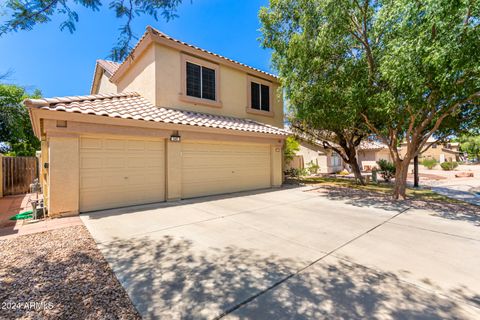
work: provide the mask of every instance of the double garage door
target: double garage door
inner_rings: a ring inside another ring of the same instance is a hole
[[[80,141],[80,211],[82,212],[133,205],[165,201],[166,195],[166,186],[165,141],[154,141],[134,139],[109,139],[89,138],[83,137]],[[208,142],[182,142],[181,161],[181,180],[182,198],[187,198],[270,187],[271,166],[270,161],[270,147],[266,144],[251,144]]]

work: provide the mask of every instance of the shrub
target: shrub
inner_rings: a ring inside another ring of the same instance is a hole
[[[319,168],[320,168],[318,164],[317,164],[312,161],[310,161],[307,165],[307,169],[310,174],[317,174],[319,170]]]
[[[284,172],[285,174],[286,175],[292,178],[298,179],[299,177],[307,175],[307,171],[306,169],[290,168]]]
[[[427,158],[423,160],[422,161],[422,165],[430,170],[431,170],[437,165],[437,161],[435,159],[431,158]]]
[[[344,169],[340,171],[336,174],[338,174],[344,176],[351,174],[346,170]]]
[[[384,159],[380,159],[382,160],[377,161],[378,167],[379,167],[378,172],[386,182],[389,182],[395,176],[396,168],[394,164]]]
[[[450,171],[456,169],[454,168],[458,167],[458,163],[456,162],[444,162],[440,164],[441,168],[446,171]]]

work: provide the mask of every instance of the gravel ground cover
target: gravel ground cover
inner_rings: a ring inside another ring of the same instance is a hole
[[[107,263],[97,248],[95,243],[84,226],[74,226],[0,241],[0,319],[141,319],[123,288],[118,281]]]

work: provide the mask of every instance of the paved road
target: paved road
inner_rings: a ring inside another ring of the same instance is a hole
[[[82,215],[82,219],[137,308],[144,318],[241,319],[308,319],[331,318],[358,319],[372,318],[379,319],[479,319],[480,313],[480,218],[451,214],[447,215],[401,207],[372,208],[368,202],[345,198],[332,198],[304,188],[298,188],[231,195],[97,212]]]

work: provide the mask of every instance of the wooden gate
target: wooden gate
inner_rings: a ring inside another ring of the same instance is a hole
[[[3,157],[2,175],[3,193],[4,196],[9,195],[28,193],[30,185],[36,177],[38,179],[38,161],[36,157]]]

